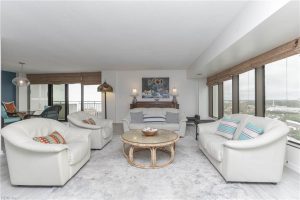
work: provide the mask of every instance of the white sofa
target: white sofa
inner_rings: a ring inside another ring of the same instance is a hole
[[[264,182],[277,183],[281,180],[285,158],[287,134],[289,130],[285,123],[280,121],[268,118],[258,117],[242,114],[234,114],[230,117],[241,120],[232,140],[229,140],[215,133],[219,124],[220,120],[212,123],[202,124],[198,124],[199,132],[199,146],[201,150],[220,173],[227,182]],[[250,122],[258,127],[263,128],[264,132],[262,135],[250,140],[237,140],[242,130],[248,122]]]
[[[124,132],[128,131],[131,129],[142,129],[146,127],[150,127],[160,129],[164,129],[173,131],[177,133],[180,137],[184,137],[185,136],[186,128],[186,121],[187,121],[186,117],[184,113],[180,112],[180,110],[173,108],[134,108],[136,109],[131,109],[123,120],[122,119],[123,124],[123,128]],[[155,123],[132,123],[130,113],[133,112],[143,112],[143,114],[154,115],[166,115],[166,112],[179,113],[179,122],[177,123],[153,122]]]
[[[72,127],[76,127],[91,130],[91,148],[94,149],[101,149],[112,139],[113,135],[113,129],[112,125],[113,121],[108,119],[104,119],[98,118],[88,113],[81,111],[70,114],[67,116],[69,124]],[[96,125],[87,124],[82,121],[88,119],[91,118],[95,121]]]
[[[51,119],[37,118],[17,122],[7,126],[1,130],[1,135],[3,135],[4,139],[9,172],[11,183],[13,185],[60,186],[65,184],[90,158],[90,131],[79,129],[70,128],[59,122]],[[58,131],[65,139],[67,144],[44,144],[33,140],[33,137],[48,135],[54,131]]]

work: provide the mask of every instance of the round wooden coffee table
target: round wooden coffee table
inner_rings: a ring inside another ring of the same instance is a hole
[[[124,133],[121,137],[123,144],[123,152],[129,164],[130,164],[136,167],[143,168],[160,168],[168,165],[173,162],[175,155],[175,144],[179,137],[175,132],[167,130],[159,130],[156,136],[144,136],[141,130],[131,130]],[[145,150],[149,149],[151,154],[151,163],[148,165],[138,163],[134,161],[134,152]],[[158,164],[156,154],[157,150],[161,150],[170,154],[170,158],[168,162],[162,164]]]

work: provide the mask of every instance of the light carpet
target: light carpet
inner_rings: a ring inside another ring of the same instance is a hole
[[[191,126],[187,136],[179,140],[176,147],[176,154],[174,163],[164,168],[158,169],[144,169],[136,168],[128,164],[122,154],[122,143],[120,139],[120,135],[115,134],[112,141],[102,150],[93,151],[89,161],[64,187],[36,187],[10,186],[7,164],[5,155],[1,155],[1,199],[30,199],[34,200],[55,199],[95,199],[139,200],[168,199],[271,199],[300,199],[300,178],[298,174],[288,169],[285,169],[282,182],[276,185],[270,184],[226,183],[224,180],[199,149],[193,134],[195,130]],[[146,156],[140,154],[139,158]]]

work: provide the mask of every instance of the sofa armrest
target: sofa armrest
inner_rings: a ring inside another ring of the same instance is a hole
[[[224,145],[224,147],[232,149],[238,149],[242,150],[249,149],[253,149],[263,147],[273,143],[279,140],[284,139],[286,140],[287,138],[287,134],[289,130],[288,127],[282,126],[280,127],[274,127],[273,129],[254,139],[244,140],[231,140],[227,141]]]
[[[130,116],[130,114],[128,113],[125,118],[122,119],[123,127],[123,131],[125,132],[129,131],[129,125],[131,121]]]
[[[95,123],[96,121],[96,126],[100,127],[101,128],[113,128],[113,120],[109,119],[94,118]]]
[[[96,130],[101,128],[101,126],[97,125],[88,124],[81,121],[80,120],[69,117],[68,118],[69,123],[70,123],[80,128],[87,129],[89,129]]]
[[[18,142],[14,142],[6,141],[8,142],[14,146],[15,146],[21,149],[33,152],[44,153],[55,153],[60,152],[64,150],[68,149],[68,146],[64,144],[45,144],[32,140],[33,141],[28,141],[20,143]]]
[[[91,131],[91,130],[76,128],[68,127],[70,128],[67,128],[65,133],[66,137],[65,139],[67,143],[70,143],[76,141],[85,141],[89,142],[90,139],[89,139]]]
[[[201,133],[202,132],[209,133],[213,134],[211,133],[215,133],[219,124],[219,121],[215,121],[217,122],[204,123],[198,124],[198,128],[200,135]]]

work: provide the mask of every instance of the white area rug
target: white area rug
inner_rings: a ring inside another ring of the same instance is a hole
[[[115,135],[112,141],[102,150],[93,151],[90,161],[63,187],[34,187],[12,186],[10,185],[6,159],[4,155],[1,156],[1,199],[35,199],[39,200],[48,199],[93,199],[97,200],[106,199],[110,199],[123,200],[121,199],[140,200],[169,199],[276,199],[300,199],[300,176],[291,170],[285,169],[283,179],[281,183],[276,185],[272,184],[262,184],[226,183],[220,175],[198,148],[197,143],[192,134],[194,130],[192,126],[189,134],[178,142],[176,148],[176,155],[174,163],[162,169],[141,169],[133,167],[127,163],[122,154],[122,145],[119,135]]]

